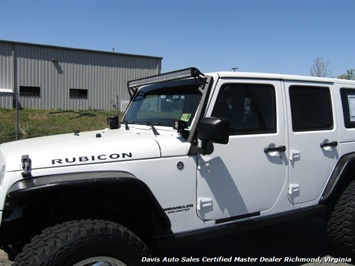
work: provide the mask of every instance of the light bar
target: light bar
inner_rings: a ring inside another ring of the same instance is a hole
[[[128,88],[137,87],[150,84],[157,83],[174,80],[182,79],[192,77],[198,77],[199,75],[203,75],[197,68],[191,67],[192,68],[188,68],[170,72],[165,73],[153,76],[130,81],[127,83],[128,87]]]

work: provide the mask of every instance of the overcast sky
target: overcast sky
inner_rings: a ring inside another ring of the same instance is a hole
[[[338,76],[355,67],[355,0],[144,0],[0,0],[0,39],[4,40],[106,51],[156,56],[163,57],[162,66],[163,72],[191,66],[197,67],[203,72],[231,70],[232,67],[238,67],[239,71],[264,72],[309,75],[310,67],[317,56],[323,57],[325,61],[329,61],[333,76]]]

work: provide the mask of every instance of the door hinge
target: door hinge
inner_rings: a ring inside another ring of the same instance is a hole
[[[291,161],[300,160],[301,154],[300,156],[300,151],[298,150],[290,150],[289,156],[289,160]]]
[[[211,207],[213,206],[213,202],[212,198],[205,197],[203,198],[198,198],[197,205],[197,210],[201,210],[202,208]]]
[[[289,195],[298,194],[299,194],[300,190],[300,188],[299,184],[289,184],[288,193]]]

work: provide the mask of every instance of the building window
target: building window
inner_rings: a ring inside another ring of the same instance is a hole
[[[28,86],[20,86],[19,91],[19,95],[23,97],[40,97],[40,87]]]
[[[88,90],[86,89],[77,89],[71,88],[70,91],[70,98],[73,99],[87,99],[88,97]]]
[[[293,131],[297,132],[298,131],[323,130],[329,130],[333,128],[333,118],[332,111],[331,98],[329,88],[324,87],[308,86],[291,86],[289,90],[290,96],[291,108]]]

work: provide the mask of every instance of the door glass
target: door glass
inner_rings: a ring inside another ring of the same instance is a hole
[[[297,132],[298,131],[323,130],[329,130],[333,128],[333,122],[331,100],[330,95],[329,88],[324,87],[308,86],[290,86],[289,90],[290,94],[291,110],[293,131]]]
[[[257,84],[224,84],[220,91],[214,108],[211,116],[228,118],[230,121],[230,131],[231,135],[244,134],[251,134],[272,133],[276,133],[276,116],[275,93],[273,85]]]

